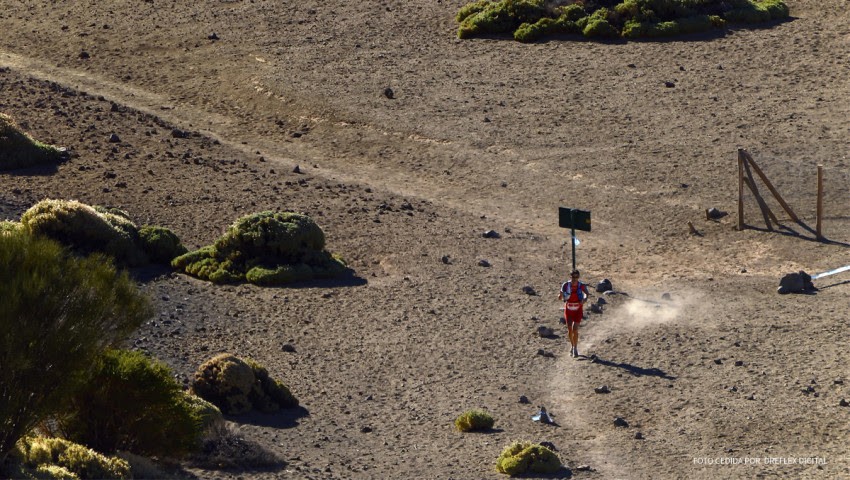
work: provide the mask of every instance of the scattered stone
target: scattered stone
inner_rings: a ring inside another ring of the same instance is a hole
[[[539,411],[536,415],[532,416],[532,421],[539,422],[548,424],[552,424],[553,422],[550,416],[546,410],[544,406],[539,406]]]
[[[389,99],[394,99],[394,92],[392,88],[388,87],[386,87],[385,89],[384,87],[383,94],[384,96]]]
[[[538,443],[542,446],[554,452],[557,452],[558,450],[552,442],[546,441],[545,441]]]
[[[293,131],[290,135],[294,138],[299,138],[303,136],[303,132],[297,131]]]
[[[483,259],[482,259],[478,261],[478,266],[485,267],[489,267],[492,265],[487,260]]]
[[[114,134],[111,134],[108,141],[110,142],[108,143],[120,143],[120,138],[117,134],[113,133]]]
[[[596,292],[601,293],[607,292],[609,291],[613,291],[613,287],[612,282],[608,279],[606,278],[599,282],[596,287]]]
[[[485,238],[496,239],[500,238],[500,234],[497,232],[493,230],[487,230],[481,235]]]
[[[602,306],[597,303],[591,304],[590,309],[592,313],[602,314],[603,312]]]
[[[524,395],[521,395],[518,400],[518,403],[525,404],[529,404],[530,402],[528,398]]]
[[[483,120],[484,123],[489,123],[491,122],[490,118],[485,116]]]
[[[844,380],[842,378],[838,378],[834,380],[834,384],[838,385],[842,385],[844,384]]]
[[[742,360],[738,360],[736,361],[735,361],[734,365],[739,367],[744,365],[744,362]]]
[[[293,353],[297,351],[293,345],[289,343],[284,343],[281,348],[283,352]]]
[[[810,393],[811,393],[815,392],[815,388],[810,385],[805,388],[801,389],[801,392],[807,395]]]
[[[754,394],[751,394],[747,397],[745,398],[748,400],[755,400]]]
[[[441,258],[442,263],[447,265],[450,264],[451,264],[451,260],[449,256],[447,255],[443,255]]]
[[[188,133],[180,129],[176,128],[172,130],[171,135],[174,138],[186,138],[188,137]]]
[[[363,433],[370,433],[373,431],[372,427],[368,426],[363,426],[360,431]]]
[[[538,349],[537,354],[537,355],[542,356],[546,358],[553,358],[555,357],[554,353],[545,351],[544,349]]]
[[[503,181],[502,183],[501,181],[501,186],[502,188],[506,188],[508,185],[508,183]]]
[[[738,390],[736,386],[733,386],[728,389],[731,392],[737,392]]]
[[[79,58],[85,60],[90,58],[90,54],[89,53],[85,51],[81,51],[79,55]]]
[[[846,399],[842,398],[839,402],[839,406],[843,407],[847,407],[850,406],[850,401],[849,403]]]
[[[638,431],[637,433],[636,431],[634,438],[637,440],[643,440],[644,438],[642,432]]]
[[[665,87],[669,88],[673,88],[675,87],[675,83],[671,81],[665,81],[664,83]]]
[[[604,305],[608,303],[603,297],[598,297],[596,303],[599,305]]]
[[[219,39],[218,35],[214,32],[209,35],[208,36],[207,38],[214,41]]]
[[[522,292],[528,295],[532,296],[536,296],[537,294],[534,288],[528,285],[522,287]]]
[[[542,325],[538,327],[537,332],[540,337],[552,337],[556,334],[555,333],[553,329],[549,327]]]
[[[586,471],[593,472],[596,470],[594,469],[588,465],[580,465],[575,468],[576,471]]]
[[[719,359],[714,359],[714,363],[718,365],[722,364],[722,359],[717,358]]]
[[[617,427],[628,428],[629,424],[626,420],[621,417],[615,417],[614,421],[614,425]]]
[[[671,301],[672,299],[672,297],[670,293],[668,292],[666,292],[662,294],[661,299],[667,301]]]
[[[716,220],[724,217],[728,215],[728,213],[724,211],[717,209],[713,207],[706,210],[706,218],[709,220]]]
[[[594,389],[595,393],[600,394],[605,394],[612,393],[607,385],[603,385]]]
[[[813,290],[814,288],[810,275],[801,270],[800,272],[786,274],[780,281],[780,285],[777,290],[779,294],[796,293],[801,293],[807,291]]]
[[[292,172],[298,174],[304,173],[301,170],[299,165],[297,165],[293,168]]]

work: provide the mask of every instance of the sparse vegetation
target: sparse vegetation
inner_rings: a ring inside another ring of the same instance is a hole
[[[324,233],[315,222],[306,215],[289,212],[271,212],[267,211],[246,216],[237,220],[214,244],[175,258],[172,262],[172,266],[191,275],[217,283],[229,283],[245,281],[260,285],[280,285],[297,281],[338,276],[346,271],[345,262],[326,251]]]
[[[201,450],[189,458],[193,466],[208,469],[236,469],[244,471],[277,469],[287,464],[273,452],[245,437],[237,425],[228,422],[217,425],[211,434],[204,440]]]
[[[28,167],[57,162],[63,158],[65,152],[54,146],[45,144],[33,139],[27,134],[7,115],[0,113],[0,170],[8,170]]]
[[[580,34],[590,38],[651,38],[696,33],[725,28],[727,23],[744,24],[761,24],[789,17],[789,9],[783,0],[645,0],[573,1],[566,5],[549,7],[551,3],[544,0],[478,0],[461,8],[456,17],[459,24],[458,37],[463,38],[487,34],[512,34],[517,41],[528,42],[556,34]]]
[[[460,415],[454,422],[457,429],[462,432],[477,431],[485,431],[491,429],[496,421],[494,419],[489,413],[478,410],[469,410]]]
[[[298,401],[284,384],[270,377],[266,369],[252,360],[244,360],[230,354],[221,354],[207,361],[196,371],[192,389],[194,394],[214,404],[225,414],[236,415],[248,412],[253,409],[269,413],[277,411],[282,408],[298,407]]]
[[[114,259],[118,264],[130,267],[144,265],[152,261],[168,264],[176,256],[186,251],[175,234],[165,227],[146,226],[139,230],[127,213],[119,209],[87,205],[77,201],[57,200],[48,199],[37,203],[21,216],[21,224],[24,230],[32,235],[48,237],[61,243],[79,254],[86,255],[96,252],[103,253]]]
[[[24,437],[16,445],[11,455],[7,473],[9,478],[36,479],[93,479],[131,479],[129,462],[117,457],[108,457],[84,446],[60,438]]]
[[[173,378],[170,369],[162,363],[148,358],[140,352],[109,349],[99,359],[92,379],[70,399],[69,414],[57,417],[58,430],[66,438],[106,453],[123,450],[142,455],[177,458],[198,449],[207,426],[213,422],[216,412],[202,400],[190,401],[182,391],[182,387]]]
[[[62,410],[66,401],[80,389],[88,379],[91,368],[104,349],[121,341],[149,317],[152,311],[148,300],[125,274],[118,274],[109,261],[98,254],[84,259],[71,256],[55,241],[33,237],[23,232],[8,231],[0,236],[0,283],[3,291],[0,297],[0,429],[0,465],[18,440],[44,419]]]
[[[503,473],[513,476],[528,473],[537,473],[544,474],[557,472],[562,466],[561,460],[553,451],[539,444],[517,441],[505,448],[497,460],[496,469],[499,473]]]

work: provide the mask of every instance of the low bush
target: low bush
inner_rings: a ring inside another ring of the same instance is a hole
[[[196,371],[191,389],[192,393],[214,404],[225,414],[238,415],[255,409],[267,413],[275,412],[282,408],[290,408],[298,406],[298,401],[284,384],[270,377],[266,368],[251,360],[245,360],[230,354],[221,354],[207,361]]]
[[[496,469],[499,473],[504,473],[511,476],[529,473],[547,474],[556,472],[562,468],[562,464],[558,456],[551,450],[541,445],[528,442],[516,442],[505,448],[497,460]]]
[[[587,2],[575,2],[565,6],[550,8],[541,0],[478,0],[461,8],[456,18],[459,23],[458,35],[461,39],[477,35],[511,33],[517,41],[530,42],[552,35],[576,33],[593,38],[615,38],[620,37],[632,39],[672,36],[725,28],[727,23],[760,24],[789,17],[789,9],[783,0],[634,0]]]
[[[54,146],[45,144],[33,139],[27,134],[7,115],[0,113],[0,170],[8,170],[58,162],[65,156],[64,151]]]
[[[218,283],[249,282],[259,285],[280,285],[297,281],[334,277],[348,271],[341,259],[324,250],[325,238],[322,229],[306,215],[289,212],[271,212],[267,211],[246,216],[239,219],[213,244],[175,258],[172,262],[173,267],[196,277]]]
[[[182,244],[179,238],[170,230],[164,227],[146,225],[139,229],[139,237],[142,249],[147,254],[151,261],[157,263],[170,264],[173,259],[188,252],[188,250]]]
[[[57,418],[58,430],[67,438],[100,451],[109,453],[124,450],[143,455],[177,458],[198,449],[206,428],[214,422],[215,411],[200,400],[191,402],[174,379],[170,370],[166,365],[135,351],[107,350],[99,360],[93,377],[82,390],[72,397],[68,414]]]
[[[495,422],[494,418],[488,413],[478,410],[469,410],[458,416],[454,423],[457,429],[462,432],[477,431],[485,431],[491,429]]]
[[[115,457],[108,457],[84,446],[60,438],[24,437],[17,444],[11,455],[11,461],[8,468],[13,471],[9,472],[9,478],[21,478],[92,479],[127,479],[132,478],[129,465],[125,460]]]
[[[280,458],[273,452],[243,435],[239,426],[229,422],[218,425],[204,441],[201,450],[188,458],[192,466],[211,470],[228,469],[245,471],[278,469],[286,465],[285,461]]]
[[[104,349],[117,344],[151,315],[152,311],[149,301],[126,274],[118,274],[107,258],[96,255],[82,259],[71,255],[55,241],[33,237],[21,231],[0,234],[0,361],[0,464],[22,436],[50,416],[61,412],[66,402],[88,382],[92,368]]]

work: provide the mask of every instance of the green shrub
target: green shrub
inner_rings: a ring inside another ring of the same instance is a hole
[[[298,402],[286,386],[270,377],[266,369],[252,360],[247,361],[230,354],[221,354],[205,362],[196,372],[191,391],[196,395],[214,404],[225,414],[234,415],[244,414],[253,409],[268,413],[277,411],[281,408],[289,408],[298,406]]]
[[[32,207],[22,215],[21,222],[25,230],[32,235],[43,236],[56,240],[81,254],[103,253],[113,258],[118,262],[130,266],[142,265],[147,262],[144,252],[138,247],[138,231],[134,224],[125,217],[102,208],[95,208],[77,201],[51,200],[43,200]]]
[[[60,438],[24,437],[17,444],[11,455],[12,461],[17,465],[18,475],[9,475],[18,478],[95,479],[124,479],[131,478],[129,465],[125,460],[115,457],[107,457],[81,445]]]
[[[217,283],[228,283],[246,281],[260,285],[280,285],[296,281],[338,276],[347,270],[343,261],[324,250],[325,238],[321,228],[306,215],[289,212],[262,212],[239,218],[214,244],[180,256],[172,260],[172,266],[191,275]]]
[[[543,474],[554,473],[562,468],[562,464],[556,453],[541,445],[528,442],[515,442],[505,448],[497,460],[496,469],[499,473],[504,473],[512,476],[527,473],[538,473]]]
[[[81,259],[70,255],[55,241],[33,237],[23,232],[7,232],[0,237],[0,352],[0,464],[18,439],[49,416],[59,412],[65,403],[88,380],[92,366],[105,348],[121,342],[153,313],[149,301],[125,274],[118,274],[108,260],[97,255]]]
[[[469,410],[458,416],[454,423],[457,429],[462,432],[477,431],[490,430],[493,426],[495,421],[491,415],[485,412],[477,410]]]
[[[0,221],[0,235],[7,232],[12,233],[18,232],[22,228],[21,224],[17,222],[7,221]]]
[[[196,402],[190,403],[180,387],[175,381],[169,368],[162,363],[148,358],[140,352],[120,350],[107,350],[99,361],[93,378],[78,394],[72,397],[68,414],[58,418],[59,429],[65,437],[102,452],[129,451],[140,455],[179,457],[195,450],[199,447],[205,428],[201,405]]]
[[[152,262],[170,264],[172,260],[178,256],[185,254],[188,250],[182,244],[179,238],[170,230],[164,227],[146,225],[139,229],[139,237],[142,248]]]
[[[581,2],[551,9],[545,7],[543,2],[525,0],[487,2],[480,0],[462,7],[457,17],[460,24],[458,34],[459,38],[468,38],[475,35],[512,32],[515,40],[529,42],[548,36],[564,33],[581,33],[590,38],[623,38],[662,37],[701,32],[711,29],[724,29],[727,22],[755,24],[789,17],[789,9],[783,0],[729,0],[721,2],[716,0],[637,0]]]
[[[63,151],[54,146],[44,144],[33,139],[21,130],[19,126],[7,115],[0,113],[0,170],[8,170],[58,162],[65,155]]]

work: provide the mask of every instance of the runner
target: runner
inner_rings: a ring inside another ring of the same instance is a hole
[[[571,280],[562,284],[559,294],[559,300],[565,301],[564,317],[568,330],[568,334],[571,345],[571,357],[578,358],[579,354],[577,349],[578,335],[578,328],[583,317],[583,304],[587,301],[588,295],[587,286],[579,280],[580,274],[578,270],[571,271]]]

